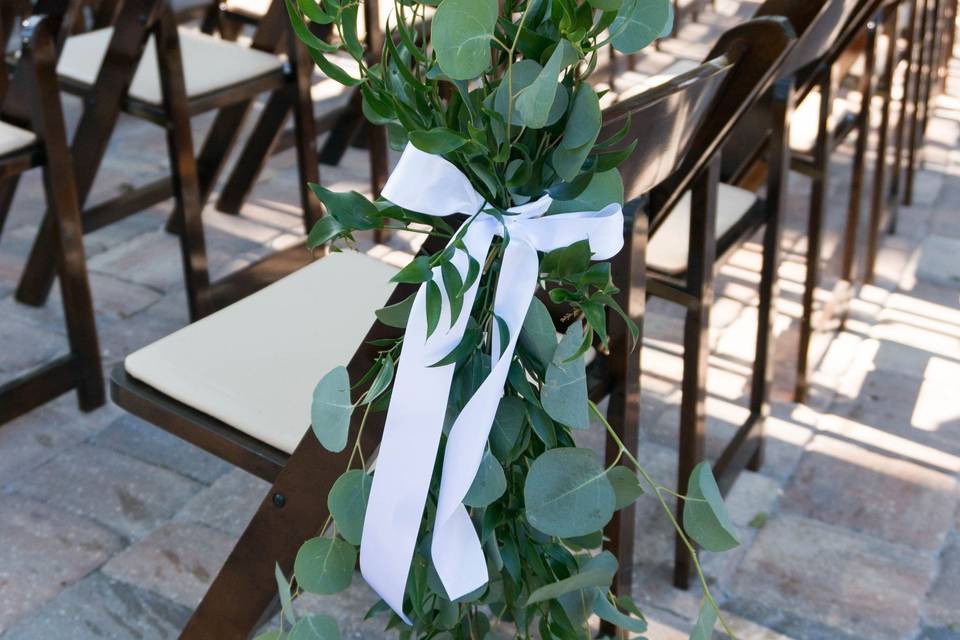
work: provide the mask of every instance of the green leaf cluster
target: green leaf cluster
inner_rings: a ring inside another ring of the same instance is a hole
[[[430,543],[439,487],[435,476],[407,585],[404,609],[414,624],[408,626],[381,601],[372,607],[367,617],[384,616],[386,629],[403,639],[486,640],[509,637],[572,640],[585,637],[593,614],[632,634],[646,632],[644,615],[629,597],[610,592],[619,562],[605,547],[604,529],[616,514],[641,499],[659,500],[671,520],[670,490],[652,480],[588,397],[588,360],[596,353],[636,347],[611,340],[610,322],[624,322],[635,343],[639,331],[620,305],[609,262],[595,262],[587,241],[541,255],[538,296],[531,301],[481,464],[464,502],[482,541],[491,575],[489,585],[454,602],[446,595],[430,560]],[[385,126],[396,149],[408,143],[453,162],[488,202],[492,216],[506,216],[509,208],[548,194],[554,199],[547,215],[600,209],[624,198],[618,167],[633,151],[620,145],[632,123],[601,141],[600,95],[588,84],[602,46],[634,53],[671,27],[671,0],[395,0],[382,52],[368,52],[358,37],[359,0],[286,0],[294,28],[324,74],[360,92],[364,114],[373,124]],[[282,609],[281,627],[261,637],[290,640],[340,638],[336,623],[326,616],[300,616],[295,609],[300,593],[333,594],[351,586],[375,469],[358,445],[370,415],[387,410],[403,337],[376,339],[374,364],[355,381],[342,366],[327,373],[315,387],[311,415],[313,432],[325,448],[349,459],[325,499],[330,515],[320,534],[302,544],[289,579],[278,566],[276,577]],[[490,372],[493,337],[506,329],[492,309],[503,254],[510,237],[496,239],[488,255],[471,257],[465,272],[453,266],[464,226],[353,192],[339,193],[311,184],[327,213],[309,234],[311,248],[351,246],[356,233],[380,229],[402,229],[449,239],[448,249],[434,255],[419,255],[395,275],[394,282],[422,287],[429,334],[441,330],[442,304],[450,304],[450,322],[467,315],[465,339],[435,365],[454,368],[444,433]],[[708,465],[700,465],[691,476],[681,532],[684,540],[714,552],[733,547],[737,538]],[[621,449],[615,461],[605,463],[595,452],[575,445],[574,432],[598,428],[598,419]],[[412,296],[376,311],[377,320],[390,327],[404,329],[414,300]],[[708,590],[696,633],[708,638],[718,612]],[[478,293],[471,309],[465,303],[465,292],[476,284]]]

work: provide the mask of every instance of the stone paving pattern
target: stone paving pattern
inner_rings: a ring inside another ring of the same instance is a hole
[[[897,235],[885,237],[876,284],[859,289],[843,332],[819,337],[811,398],[805,406],[790,401],[803,274],[804,218],[809,181],[792,174],[777,333],[777,375],[765,466],[759,473],[743,472],[727,500],[743,544],[729,554],[703,556],[708,577],[738,636],[745,639],[874,640],[960,640],[960,400],[960,149],[960,63],[954,60],[947,94],[940,97],[929,130],[913,206],[903,208]],[[0,429],[0,640],[137,638],[175,638],[266,491],[267,484],[109,405],[91,414],[78,413],[73,396],[65,396]],[[172,205],[165,203],[92,234],[86,240],[106,370],[130,352],[187,324],[177,240],[162,229]],[[749,243],[721,270],[712,320],[708,407],[708,454],[715,457],[744,413],[754,331],[759,243]],[[62,313],[56,293],[42,310],[19,306],[11,297],[44,205],[38,174],[24,178],[0,245],[0,380],[49,359],[63,349]],[[289,152],[273,158],[239,218],[207,209],[204,214],[212,269],[217,276],[298,238],[295,158]],[[640,457],[657,478],[670,483],[675,475],[682,321],[670,305],[652,300],[646,322]],[[635,592],[651,621],[650,639],[687,638],[701,595],[671,588],[672,532],[654,500],[639,503]],[[124,116],[104,163],[94,199],[106,197],[167,170],[161,130]],[[675,55],[701,56],[718,30],[742,18],[748,5],[720,0],[716,9],[640,60],[640,69],[662,67]],[[336,597],[300,599],[301,611],[327,611],[340,619],[347,639],[383,639],[382,624],[361,619],[374,597],[358,577],[349,591]],[[833,159],[825,261],[834,267],[846,207],[851,151],[848,144]],[[334,188],[366,189],[366,158],[352,149],[340,167],[323,167],[323,180]],[[409,246],[401,236],[386,246],[364,241],[368,251],[389,260],[402,260]],[[71,98],[65,103],[71,126],[77,119],[80,104]],[[209,124],[208,117],[195,121],[199,133]],[[832,283],[827,279],[818,295],[824,299]]]

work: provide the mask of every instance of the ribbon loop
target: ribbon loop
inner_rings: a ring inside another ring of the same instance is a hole
[[[483,549],[463,501],[478,471],[525,316],[536,288],[539,271],[538,254],[588,239],[595,260],[611,259],[623,246],[623,213],[616,202],[599,211],[545,215],[552,202],[549,196],[510,209],[502,221],[482,211],[487,204],[453,163],[408,145],[382,192],[386,199],[402,207],[429,215],[476,214],[463,236],[464,251],[456,247],[451,262],[465,279],[470,257],[484,263],[495,235],[509,234],[496,287],[493,312],[503,320],[508,330],[507,345],[501,345],[498,331],[492,337],[494,360],[489,374],[458,415],[447,437],[430,557],[449,598],[457,599],[483,586],[489,580]],[[455,366],[430,367],[461,342],[479,286],[479,277],[464,294],[462,316],[450,327],[450,303],[442,286],[441,326],[428,339],[424,287],[418,291],[407,324],[363,528],[360,557],[361,572],[368,583],[396,613],[409,623],[402,609],[404,591],[417,540],[441,436]],[[434,278],[442,283],[440,268],[434,268]]]

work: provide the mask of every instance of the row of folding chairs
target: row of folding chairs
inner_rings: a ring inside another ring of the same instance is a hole
[[[167,228],[179,235],[190,318],[198,320],[313,260],[301,244],[268,257],[221,280],[211,283],[201,212],[222,173],[259,96],[266,94],[265,103],[222,189],[230,205],[219,207],[237,213],[271,154],[295,146],[300,202],[306,232],[321,215],[321,206],[306,184],[320,181],[319,158],[335,165],[359,135],[362,118],[358,94],[333,100],[317,114],[310,94],[314,84],[313,63],[302,44],[293,35],[283,0],[232,0],[222,4],[207,2],[205,10],[215,34],[177,24],[197,15],[194,4],[161,0],[13,0],[0,5],[0,48],[7,52],[0,83],[0,235],[13,202],[21,172],[33,166],[47,166],[59,176],[47,182],[48,212],[37,212],[42,221],[15,295],[21,303],[43,306],[59,274],[70,342],[70,355],[0,386],[0,425],[72,388],[79,389],[82,409],[95,408],[104,402],[103,381],[81,237],[173,197],[176,206]],[[123,113],[156,124],[165,131],[171,173],[100,202],[91,202],[94,185]],[[386,135],[379,129],[363,137],[370,151],[372,187],[375,194],[386,178]],[[61,92],[81,97],[83,109],[69,145],[63,127]],[[193,120],[211,111],[216,113],[198,152],[194,152]],[[31,91],[41,88],[56,111],[47,113],[43,124],[36,121]],[[52,42],[49,61],[30,56],[48,32]],[[369,44],[376,45],[379,26],[375,13],[366,17],[374,27],[367,30]],[[244,28],[250,34],[246,45],[234,41]],[[327,135],[323,150],[317,149],[320,135]],[[63,191],[74,194],[69,200],[58,200]],[[369,11],[377,12],[376,0],[367,4]],[[294,127],[284,130],[292,115]]]
[[[873,98],[882,98],[881,138],[871,196],[870,229],[902,197],[923,130],[928,104],[950,51],[927,32],[936,23],[942,36],[952,30],[953,5],[939,0],[766,0],[751,21],[726,32],[703,62],[679,66],[605,109],[602,138],[619,129],[628,116],[634,124],[622,145],[636,143],[636,150],[621,168],[626,188],[625,250],[614,259],[613,272],[621,306],[641,328],[647,297],[656,295],[685,307],[678,491],[684,492],[691,469],[705,457],[705,403],[709,321],[717,269],[740,246],[759,235],[762,248],[758,313],[748,417],[712,465],[722,491],[728,490],[742,469],[760,469],[773,368],[773,330],[783,217],[791,168],[806,172],[814,179],[808,218],[808,270],[804,320],[811,332],[830,157],[841,141],[855,133],[854,179],[846,223],[847,244],[858,235]],[[323,450],[309,431],[308,398],[317,375],[338,364],[347,364],[353,380],[360,378],[376,356],[370,341],[397,334],[374,320],[375,309],[407,298],[411,286],[385,287],[391,268],[366,255],[334,253],[244,300],[131,355],[111,376],[112,396],[121,407],[269,481],[273,485],[182,634],[184,638],[247,635],[269,614],[276,598],[270,579],[276,562],[289,573],[298,544],[319,531],[328,515],[322,499],[348,460]],[[611,322],[610,348],[590,363],[591,399],[608,399],[607,417],[627,446],[637,449],[640,427],[640,351],[628,349],[629,335]],[[622,559],[616,585],[621,591],[630,590],[635,514],[626,508],[607,529],[608,543]],[[374,456],[383,424],[383,413],[368,417],[360,442],[364,457]],[[839,87],[852,81],[860,91],[861,104],[848,115],[833,113]],[[678,587],[689,584],[691,558],[678,542],[674,578]],[[852,282],[853,243],[844,249],[844,277]],[[806,385],[806,353],[799,364],[798,396]],[[879,66],[877,48],[883,33],[888,43]],[[245,335],[244,352],[236,353],[234,336]],[[898,85],[907,92],[894,106]],[[335,309],[323,303],[329,298],[341,301]],[[569,321],[557,315],[558,332]],[[423,252],[441,248],[428,240]],[[258,362],[254,373],[242,363]]]

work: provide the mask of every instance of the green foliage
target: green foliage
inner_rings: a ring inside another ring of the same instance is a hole
[[[717,620],[717,614],[715,609],[709,602],[704,601],[701,606],[695,626],[690,636],[690,640],[711,640],[713,636],[713,630]]]
[[[294,569],[298,585],[302,590],[312,593],[324,595],[338,593],[350,586],[357,557],[357,553],[354,547],[340,538],[316,537],[305,542],[296,555]]]
[[[548,535],[567,538],[586,535],[600,529],[608,523],[614,513],[616,498],[613,488],[595,453],[587,449],[569,447],[549,450],[536,458],[529,471],[524,486],[524,497],[527,520],[538,530]]]
[[[366,508],[372,485],[372,477],[360,469],[351,469],[338,478],[329,492],[327,502],[329,511],[337,528],[337,532],[348,542],[353,545],[360,545],[361,536]]]
[[[684,509],[683,524],[686,531],[696,542],[709,551],[721,552],[729,550],[739,545],[735,532],[735,528],[727,512],[718,487],[708,462],[702,462],[695,467],[691,474],[688,485],[688,499]]]
[[[332,370],[324,376],[316,386],[313,395],[311,418],[313,431],[323,446],[331,452],[341,452],[346,446],[353,407],[350,397],[350,383],[346,368],[341,366]]]
[[[585,353],[625,347],[609,338],[612,322],[624,322],[635,342],[639,333],[619,304],[609,262],[593,262],[589,242],[583,241],[540,256],[540,297],[531,301],[480,467],[464,502],[478,530],[490,570],[490,584],[452,603],[430,562],[430,541],[440,482],[435,474],[409,576],[404,609],[414,623],[409,627],[382,602],[373,605],[367,617],[385,614],[386,627],[405,640],[496,640],[512,626],[516,638],[581,638],[589,636],[588,620],[592,614],[632,633],[644,633],[647,623],[631,598],[610,594],[618,559],[602,549],[604,528],[616,512],[639,499],[659,500],[669,518],[666,488],[652,480],[588,397]],[[598,210],[623,201],[624,189],[618,169],[634,148],[623,144],[631,123],[601,140],[600,97],[588,82],[603,46],[632,54],[672,26],[672,0],[393,0],[383,51],[371,56],[358,37],[363,0],[286,0],[293,27],[324,75],[359,91],[366,119],[385,127],[394,150],[410,144],[428,153],[441,155],[463,172],[497,218],[508,215],[508,209],[548,194],[554,198],[547,215]],[[339,640],[335,620],[324,615],[297,617],[293,602],[302,591],[330,595],[351,585],[374,471],[358,443],[368,417],[387,408],[403,338],[387,337],[370,342],[376,348],[370,369],[352,384],[342,366],[325,375],[314,390],[312,429],[325,449],[350,455],[344,471],[326,497],[331,517],[320,536],[306,541],[297,555],[291,580],[275,571],[282,608],[281,629],[264,634],[260,640]],[[419,255],[393,277],[393,282],[423,288],[428,334],[440,330],[446,302],[451,324],[467,315],[464,339],[433,366],[454,366],[444,434],[491,370],[491,339],[506,328],[492,310],[506,239],[497,238],[487,256],[471,256],[464,275],[451,263],[452,248],[433,256]],[[355,232],[398,228],[450,240],[453,247],[464,248],[451,221],[352,192],[339,193],[311,184],[327,213],[309,233],[310,248],[352,246]],[[728,548],[737,543],[709,467],[698,467],[691,479],[683,525],[695,542],[708,549]],[[603,463],[594,452],[574,446],[573,430],[591,428],[590,409],[621,448],[616,460]],[[375,311],[380,323],[403,330],[416,296]],[[718,617],[708,590],[695,638],[706,640]],[[355,443],[347,442],[354,408],[362,412]],[[465,304],[465,292],[476,284],[478,293],[471,308]],[[569,328],[559,342],[554,317]],[[356,62],[348,72],[344,55]]]

